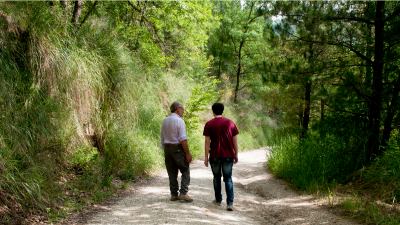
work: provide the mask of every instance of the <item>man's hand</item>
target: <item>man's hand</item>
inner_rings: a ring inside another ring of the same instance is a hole
[[[185,154],[185,156],[186,162],[190,164],[192,161],[192,156],[189,152],[189,154]]]
[[[182,146],[185,156],[185,158],[186,162],[190,164],[192,161],[192,156],[189,150],[188,144],[187,140],[182,140],[180,143]]]
[[[204,164],[207,168],[209,163],[208,161],[208,157],[205,157],[204,162]]]
[[[236,155],[233,160],[234,160],[234,164],[236,164],[238,161],[238,157]]]

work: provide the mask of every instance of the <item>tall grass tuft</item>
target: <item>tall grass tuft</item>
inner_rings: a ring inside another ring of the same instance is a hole
[[[375,160],[371,166],[366,169],[362,176],[363,181],[371,188],[375,190],[375,195],[380,199],[389,204],[398,204],[400,197],[400,135],[398,130],[395,130],[392,134],[389,143],[388,148],[382,156]]]
[[[272,171],[279,176],[289,180],[302,190],[314,190],[320,187],[329,187],[330,184],[347,182],[348,178],[347,174],[350,174],[361,167],[362,163],[359,159],[362,154],[364,146],[361,135],[359,140],[355,140],[354,137],[357,137],[355,130],[348,129],[340,127],[336,130],[332,125],[330,131],[322,130],[324,128],[317,127],[316,131],[310,130],[308,135],[305,139],[299,140],[297,136],[289,135],[279,140],[273,148],[272,154],[268,164]],[[353,135],[344,135],[345,132],[349,133],[354,132]]]
[[[171,56],[164,55],[155,43],[144,44],[138,52],[128,48],[127,44],[119,38],[117,31],[105,25],[105,21],[94,19],[78,29],[69,24],[61,7],[50,7],[47,2],[18,2],[2,4],[2,11],[14,17],[26,36],[19,37],[1,32],[0,37],[0,112],[0,199],[10,210],[0,217],[0,223],[12,223],[13,213],[24,215],[34,212],[47,213],[51,217],[57,217],[79,208],[84,204],[104,199],[114,187],[115,179],[132,180],[149,174],[163,164],[163,153],[160,148],[159,139],[161,122],[168,113],[169,104],[177,99],[187,106],[187,122],[189,138],[195,156],[199,155],[202,148],[201,122],[199,118],[205,106],[210,104],[216,98],[215,83],[200,83],[199,79],[206,75],[208,62],[198,47],[196,51],[187,50],[192,55],[173,68],[164,68],[164,64],[158,63]],[[94,143],[90,137],[96,137]]]

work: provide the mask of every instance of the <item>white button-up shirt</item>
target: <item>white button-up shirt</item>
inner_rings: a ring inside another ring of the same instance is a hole
[[[177,114],[175,113],[171,113],[168,117],[164,119],[161,130],[161,146],[164,144],[178,144],[182,141],[187,139],[186,132],[185,123],[181,117]]]

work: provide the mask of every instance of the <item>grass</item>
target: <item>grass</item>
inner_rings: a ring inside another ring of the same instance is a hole
[[[389,209],[382,206],[376,203],[360,197],[351,197],[341,202],[339,206],[344,210],[346,214],[362,222],[367,224],[388,225],[396,225],[400,223],[400,218],[399,211],[394,209]]]
[[[145,56],[141,58],[146,49],[142,49],[139,53],[132,52],[106,27],[91,27],[90,23],[77,31],[62,23],[57,23],[62,16],[61,10],[48,11],[40,9],[49,7],[43,3],[17,3],[5,5],[3,9],[19,18],[22,24],[29,24],[29,49],[24,49],[24,44],[4,35],[0,36],[2,46],[8,46],[0,51],[0,109],[2,113],[0,117],[0,189],[2,204],[11,209],[0,215],[0,223],[10,224],[13,220],[22,221],[17,215],[27,215],[32,213],[47,214],[50,221],[56,222],[70,213],[80,209],[91,203],[105,200],[119,189],[126,187],[128,182],[133,181],[163,166],[163,155],[159,145],[159,136],[161,121],[168,113],[169,104],[176,99],[188,106],[189,113],[187,124],[190,128],[189,139],[195,156],[201,155],[202,145],[201,127],[197,119],[203,109],[196,106],[210,104],[216,92],[208,93],[206,89],[213,87],[213,83],[203,85],[197,79],[206,74],[208,62],[205,57],[185,59],[187,63],[168,71],[159,67],[156,58],[160,56],[160,60],[164,62],[159,48],[153,43]],[[94,130],[104,144],[104,155],[86,141],[84,124],[91,124]],[[193,72],[194,76],[182,75],[185,71]],[[196,61],[195,67],[191,66],[190,60]]]
[[[323,136],[316,136],[312,132],[305,140],[299,141],[297,137],[288,137],[276,142],[270,159],[268,165],[274,174],[291,182],[298,188],[327,198],[328,205],[336,207],[336,206],[350,216],[367,224],[400,224],[400,219],[399,204],[398,200],[400,176],[399,154],[400,150],[398,131],[394,131],[392,135],[391,140],[385,154],[375,160],[369,167],[365,167],[359,170],[354,166],[355,162],[351,159],[354,155],[348,141],[353,139],[347,137],[343,138],[326,134]],[[352,174],[347,177],[346,174]]]

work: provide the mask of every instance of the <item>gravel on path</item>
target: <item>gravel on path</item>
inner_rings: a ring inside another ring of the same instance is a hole
[[[226,202],[219,206],[213,204],[214,195],[212,184],[212,175],[210,167],[205,167],[202,161],[196,160],[191,165],[191,181],[189,194],[193,197],[194,201],[190,203],[169,201],[168,177],[165,170],[161,171],[158,175],[148,181],[141,184],[134,184],[129,195],[115,201],[96,208],[95,212],[89,213],[81,218],[77,224],[189,224],[193,225],[208,224],[222,224],[226,225],[235,224],[285,224],[308,225],[333,224],[348,225],[357,223],[335,215],[325,208],[320,206],[312,196],[299,194],[289,188],[284,182],[273,177],[266,169],[266,160],[269,150],[265,149],[239,153],[239,162],[233,166],[233,176],[235,197],[234,204],[234,211],[226,211]],[[224,199],[226,196],[224,190],[223,192]]]

